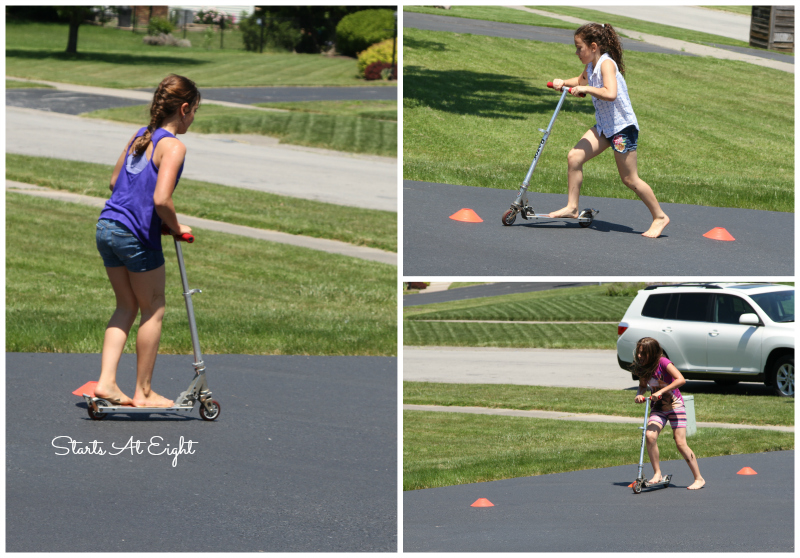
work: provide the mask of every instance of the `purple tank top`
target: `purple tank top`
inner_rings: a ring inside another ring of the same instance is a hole
[[[100,215],[100,219],[113,219],[123,224],[149,249],[161,252],[161,231],[162,221],[155,210],[153,198],[158,175],[158,170],[152,161],[147,159],[145,152],[138,157],[128,153],[111,195]],[[176,137],[163,128],[159,128],[152,134],[153,154],[158,143],[163,137]],[[136,138],[141,137],[148,128],[144,127],[137,132]],[[183,168],[183,163],[178,172],[175,188],[180,178]]]

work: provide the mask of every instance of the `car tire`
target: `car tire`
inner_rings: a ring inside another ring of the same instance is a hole
[[[776,360],[770,372],[769,376],[776,395],[783,397],[794,397],[794,359],[793,355],[785,355]]]

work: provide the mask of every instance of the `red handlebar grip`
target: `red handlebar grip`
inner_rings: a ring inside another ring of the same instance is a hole
[[[173,235],[177,239],[180,241],[184,241],[188,243],[194,243],[194,236],[189,233],[185,233],[179,236]],[[165,224],[162,224],[161,231],[162,235],[172,235],[171,229]]]
[[[553,82],[547,82],[547,87],[549,88],[553,88]]]
[[[547,82],[547,87],[550,88],[554,88],[553,86],[553,82]],[[585,97],[586,95],[585,93],[581,93],[580,95],[579,93],[579,97]],[[573,88],[568,88],[568,91],[571,92],[571,89]]]

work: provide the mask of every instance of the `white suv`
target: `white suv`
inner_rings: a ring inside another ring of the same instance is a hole
[[[617,355],[620,367],[630,370],[636,344],[642,337],[653,337],[659,342],[665,354],[688,380],[715,380],[720,384],[735,384],[741,381],[759,381],[773,387],[777,395],[794,397],[794,287],[770,284],[686,283],[676,285],[655,285],[638,292],[618,327]]]

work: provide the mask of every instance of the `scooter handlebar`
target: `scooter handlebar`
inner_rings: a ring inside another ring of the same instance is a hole
[[[189,243],[194,243],[194,236],[189,233],[185,233],[179,236],[177,235],[173,235],[171,229],[164,223],[161,230],[162,235],[171,235],[179,241],[183,241]]]
[[[548,82],[547,85],[548,88],[555,89],[553,85],[553,82]],[[584,93],[582,93],[577,96],[581,97],[585,97],[587,95]],[[572,88],[567,88],[568,92],[570,92],[571,94]]]

